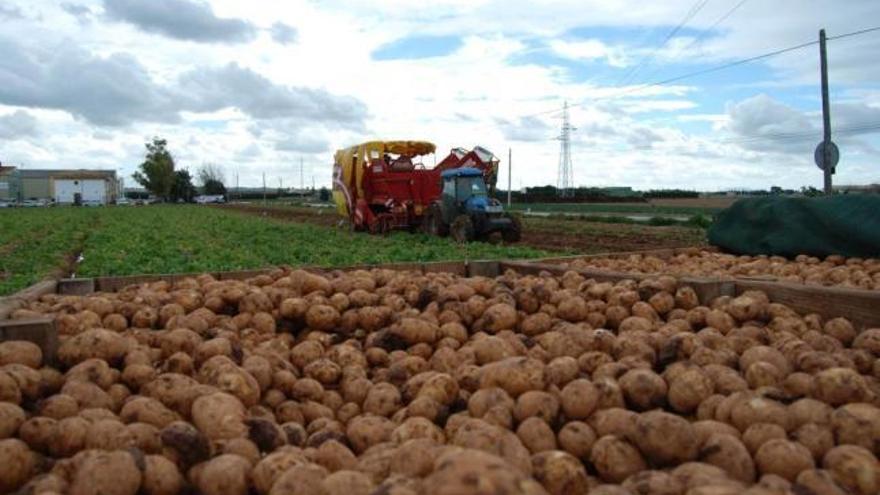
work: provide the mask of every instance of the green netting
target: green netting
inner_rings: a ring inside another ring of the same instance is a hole
[[[859,257],[880,257],[880,195],[847,195],[840,196],[813,198],[784,198],[774,197],[742,199],[718,214],[708,233],[710,243],[732,253],[753,255],[762,254],[792,257],[802,253],[820,257],[834,254]]]

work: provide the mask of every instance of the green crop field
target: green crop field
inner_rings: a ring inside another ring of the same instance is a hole
[[[67,275],[70,270],[83,277],[134,274],[215,271],[258,268],[282,264],[334,266],[397,262],[541,257],[549,253],[535,248],[477,243],[458,245],[448,239],[435,238],[420,234],[397,233],[386,236],[372,236],[332,227],[276,220],[200,206],[166,206],[140,207],[0,209],[0,294],[11,293],[55,273]],[[83,257],[79,263],[72,262],[80,252]]]

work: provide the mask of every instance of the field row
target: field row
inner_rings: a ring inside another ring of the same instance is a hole
[[[419,234],[396,233],[388,236],[373,236],[352,233],[344,229],[301,223],[295,223],[196,206],[154,206],[145,208],[109,208],[87,209],[62,208],[9,210],[0,215],[0,294],[11,293],[54,273],[73,272],[84,277],[111,275],[212,271],[259,268],[281,264],[335,266],[370,263],[474,259],[529,258],[544,256],[549,252],[524,246],[506,246],[481,243],[458,245],[447,239],[434,238]],[[82,261],[74,263],[79,254]]]

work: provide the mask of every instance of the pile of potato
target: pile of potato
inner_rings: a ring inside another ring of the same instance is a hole
[[[789,282],[872,290],[880,290],[880,259],[846,258],[835,255],[822,259],[801,254],[792,261],[780,256],[741,256],[690,248],[668,258],[638,254],[617,258],[592,258],[578,259],[564,264],[574,269],[599,269],[624,273],[725,278],[746,277],[764,277]]]
[[[0,343],[0,493],[96,495],[245,494],[391,495],[544,494],[816,494],[880,494],[880,329],[858,329],[845,319],[800,315],[755,291],[701,305],[694,291],[668,275],[640,282],[599,283],[570,271],[561,276],[504,274],[497,279],[375,270],[320,275],[286,268],[244,281],[218,281],[209,276],[131,286],[119,292],[80,296],[47,295],[14,314],[15,319],[53,314],[62,338],[55,365],[48,365],[36,345],[19,341]]]

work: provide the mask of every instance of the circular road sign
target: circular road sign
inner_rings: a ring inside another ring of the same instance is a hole
[[[829,163],[825,164],[825,142],[821,141],[817,146],[814,153],[814,159],[816,164],[821,170],[830,169],[834,169],[838,163],[840,157],[839,150],[836,144],[830,141],[829,154]]]

